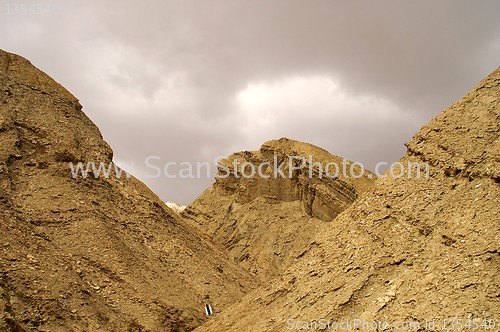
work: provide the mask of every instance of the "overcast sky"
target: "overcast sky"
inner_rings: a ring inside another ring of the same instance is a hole
[[[84,112],[98,125],[104,137],[114,150],[116,162],[129,169],[164,200],[187,204],[212,183],[212,178],[186,179],[150,178],[155,173],[144,161],[150,156],[158,156],[150,163],[161,166],[169,162],[183,162],[210,161],[237,151],[257,149],[266,140],[286,137],[318,145],[337,155],[360,162],[370,169],[379,161],[390,162],[398,160],[405,152],[404,144],[426,123],[446,107],[469,91],[478,81],[500,65],[500,1],[400,1],[264,0],[189,1],[185,0],[131,1],[56,0],[0,0],[0,48],[24,56],[71,91],[82,103]]]

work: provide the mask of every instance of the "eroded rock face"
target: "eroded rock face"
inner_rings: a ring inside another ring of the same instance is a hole
[[[224,194],[236,196],[235,203],[246,204],[258,197],[262,197],[270,201],[283,202],[301,201],[305,212],[310,216],[329,221],[333,219],[357,198],[361,188],[368,187],[371,182],[369,178],[363,177],[356,181],[342,176],[342,159],[332,155],[324,150],[309,144],[282,138],[281,140],[265,142],[257,152],[246,151],[233,154],[227,159],[221,161],[221,165],[227,167],[219,171],[219,175],[216,179],[216,187]],[[255,169],[255,175],[250,177],[252,169]],[[240,167],[235,170],[235,160]],[[331,163],[327,173],[326,167],[327,163]],[[259,165],[264,165],[261,170],[259,175]],[[338,166],[338,173],[332,165]],[[356,168],[355,175],[359,174],[358,168]],[[350,163],[345,168],[350,169]],[[242,170],[243,164],[246,169]]]
[[[84,113],[76,98],[60,85],[20,56],[0,51],[0,315],[0,330],[103,331],[190,331],[206,319],[203,308],[207,300],[217,312],[242,296],[255,285],[253,277],[233,262],[203,234],[172,213],[156,195],[134,177],[118,176],[113,172],[109,178],[72,176],[69,163],[88,162],[112,164],[112,150],[104,141],[98,129]]]
[[[408,322],[413,324],[415,330],[431,330],[450,329],[450,319],[456,319],[462,324],[478,325],[478,330],[487,331],[497,324],[500,316],[500,249],[499,218],[500,212],[498,174],[500,170],[500,68],[478,84],[466,97],[452,105],[420,130],[408,145],[408,153],[400,160],[403,164],[429,162],[429,177],[410,176],[407,169],[401,178],[381,178],[355,202],[334,220],[320,228],[300,257],[293,261],[281,275],[250,294],[196,331],[280,331],[309,328],[313,322],[321,319],[332,324],[356,320],[369,324],[374,321],[389,324],[387,330],[396,329],[395,322]]]
[[[181,216],[193,220],[227,250],[234,259],[264,280],[279,273],[306,246],[313,235],[322,223],[331,221],[357,199],[362,192],[371,186],[373,174],[368,172],[358,179],[349,176],[349,171],[342,172],[342,163],[346,163],[346,169],[350,169],[350,163],[313,145],[283,138],[264,143],[258,151],[251,151],[238,152],[221,161],[218,176],[214,185],[187,207]],[[360,174],[359,167],[355,165],[353,174]],[[339,167],[339,172],[335,175],[334,164]],[[329,170],[325,167],[330,163]]]

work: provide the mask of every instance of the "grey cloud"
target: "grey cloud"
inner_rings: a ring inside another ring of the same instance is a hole
[[[266,139],[288,136],[320,145],[334,153],[372,165],[378,161],[395,161],[404,151],[403,145],[419,127],[449,104],[463,95],[478,81],[497,66],[500,47],[500,25],[497,18],[500,7],[498,1],[332,1],[328,0],[236,1],[119,1],[37,0],[42,4],[56,4],[57,13],[7,14],[7,5],[21,2],[14,0],[2,1],[0,48],[25,56],[80,98],[86,112],[99,126],[120,160],[142,163],[147,155],[159,155],[166,160],[209,160],[236,150],[257,148]],[[322,76],[335,78],[351,96],[373,95],[390,101],[399,107],[397,115],[387,113],[389,118],[370,124],[337,115],[339,110],[324,113],[320,121],[288,117],[283,109],[274,111],[284,115],[271,131],[254,125],[251,133],[240,131],[241,121],[252,121],[251,116],[244,117],[234,104],[234,97],[251,83],[276,81],[293,76]],[[212,180],[149,180],[137,174],[164,199],[188,203]]]

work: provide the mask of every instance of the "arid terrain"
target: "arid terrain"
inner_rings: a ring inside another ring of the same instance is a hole
[[[113,152],[72,94],[21,56],[0,51],[0,331],[278,331],[318,329],[318,322],[412,322],[419,325],[414,331],[447,330],[499,331],[500,319],[500,69],[495,70],[462,99],[450,106],[413,136],[400,163],[428,163],[430,176],[418,175],[410,168],[399,177],[384,176],[380,178],[369,172],[359,179],[342,176],[327,178],[314,171],[282,169],[290,178],[237,177],[234,173],[219,178],[185,210],[172,203],[172,210],[135,177],[72,177],[69,164],[81,162],[113,163]],[[322,163],[339,162],[343,159],[311,144],[284,138],[263,143],[259,150],[238,152],[221,161],[221,168],[237,161],[253,165],[300,156]],[[214,316],[205,316],[204,303],[212,304]],[[459,329],[456,322],[476,324]],[[394,324],[379,330],[395,330]]]
[[[203,308],[207,297],[215,310],[221,310],[255,287],[256,283],[252,275],[235,263],[204,234],[169,210],[159,198],[135,178],[72,178],[68,163],[81,161],[108,162],[112,161],[112,150],[103,140],[98,129],[83,113],[77,99],[57,83],[19,56],[0,52],[1,103],[0,124],[0,216],[0,330],[87,331],[188,331],[201,324],[206,318]]]

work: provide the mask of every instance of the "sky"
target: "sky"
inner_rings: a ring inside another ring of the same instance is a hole
[[[286,137],[318,145],[334,154],[362,164],[372,170],[378,162],[393,163],[406,153],[405,144],[424,125],[445,108],[471,90],[475,84],[500,65],[500,1],[433,1],[233,0],[198,1],[186,0],[113,1],[107,0],[0,0],[0,49],[21,55],[62,84],[80,100],[84,112],[94,121],[113,150],[115,162],[144,182],[163,200],[188,204],[213,182],[211,174],[181,178],[180,170],[204,162],[211,163],[236,151],[257,150],[265,141]],[[168,164],[167,174],[162,170]]]

